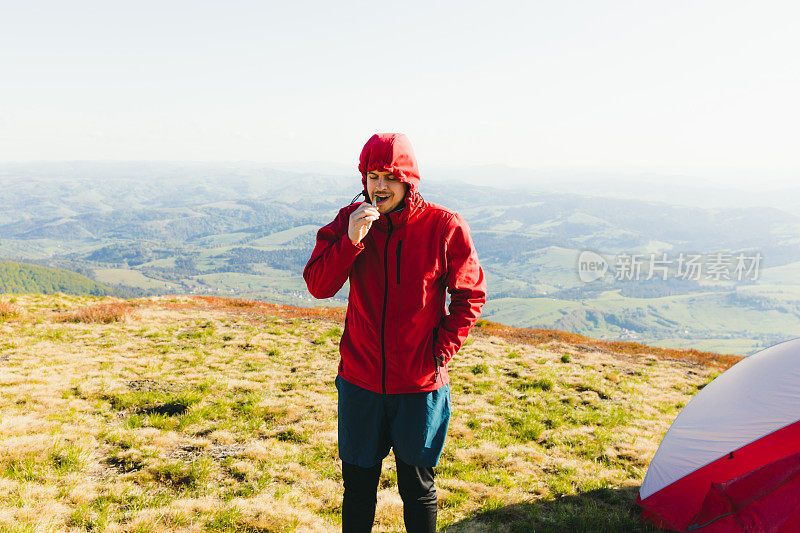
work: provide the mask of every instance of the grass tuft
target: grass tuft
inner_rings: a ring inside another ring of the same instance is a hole
[[[488,373],[489,369],[487,365],[484,363],[480,363],[478,364],[473,366],[471,369],[472,374],[476,375]]]
[[[286,442],[290,442],[300,444],[304,444],[309,442],[309,438],[304,434],[299,432],[292,428],[290,428],[285,430],[279,431],[275,436],[278,440]]]
[[[83,467],[84,462],[82,457],[83,451],[79,446],[69,442],[60,442],[54,446],[49,455],[49,461],[55,472],[60,475],[65,475],[74,472],[80,471]]]
[[[555,385],[552,380],[548,378],[538,378],[533,380],[522,379],[515,381],[514,386],[519,390],[524,392],[540,390],[541,391],[551,391]]]
[[[114,302],[89,306],[78,309],[59,317],[56,321],[63,322],[86,323],[98,323],[107,324],[122,321],[132,314],[133,309],[130,304],[122,302]]]
[[[20,315],[20,310],[17,306],[10,302],[0,301],[0,322],[2,322],[9,319],[16,318]]]
[[[202,458],[189,462],[179,460],[163,462],[151,468],[151,473],[154,480],[177,490],[190,489],[194,489],[198,488],[209,479],[214,468],[213,460],[207,457]]]

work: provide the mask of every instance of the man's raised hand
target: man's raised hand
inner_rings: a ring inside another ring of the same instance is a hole
[[[377,220],[380,216],[377,207],[367,202],[362,202],[351,214],[349,218],[348,236],[353,244],[357,244],[365,237],[369,230],[373,221]]]

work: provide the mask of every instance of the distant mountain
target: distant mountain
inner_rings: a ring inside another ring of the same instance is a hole
[[[619,171],[578,169],[537,169],[514,167],[503,165],[484,165],[460,167],[426,167],[425,176],[434,180],[451,180],[455,183],[468,183],[474,185],[488,185],[508,189],[517,192],[521,190],[544,193],[573,193],[578,192],[595,197],[625,199],[707,208],[764,207],[775,207],[792,212],[800,211],[800,188],[784,176],[776,176],[766,173],[758,179],[749,179],[749,186],[744,184],[741,177],[724,182],[719,179],[712,181],[684,173]]]
[[[111,292],[109,288],[94,281],[85,276],[62,269],[56,269],[9,261],[0,261],[0,293],[40,293],[49,294],[62,293],[78,295],[85,295],[104,296]]]
[[[425,199],[457,210],[468,222],[488,283],[489,294],[483,317],[514,326],[556,328],[611,340],[635,339],[662,346],[703,349],[742,354],[800,334],[800,219],[796,211],[772,207],[721,207],[713,191],[662,183],[658,188],[639,181],[615,199],[612,179],[606,192],[578,181],[566,186],[557,175],[539,181],[552,184],[550,190],[506,186],[528,179],[512,168],[481,168],[481,185],[469,183],[469,171],[439,174],[438,179],[423,178],[419,189]],[[71,162],[18,165],[0,164],[0,258],[81,272],[123,297],[166,294],[217,294],[303,306],[346,305],[348,284],[333,298],[319,302],[310,296],[300,275],[314,245],[316,232],[361,191],[360,175],[323,174],[294,163],[278,169],[249,164]],[[761,256],[758,280],[680,276],[678,258],[688,254],[701,254],[704,275],[713,267],[715,254]],[[578,275],[578,257],[584,252],[603,256],[609,270],[601,277],[588,282]],[[654,200],[666,186],[696,197],[695,206]],[[622,259],[638,256],[643,275],[635,280],[620,278]],[[650,275],[647,260],[667,254],[671,261],[667,275]],[[643,188],[650,193],[632,199]]]

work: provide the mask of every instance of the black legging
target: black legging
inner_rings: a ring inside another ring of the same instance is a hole
[[[408,465],[396,457],[398,484],[399,493],[403,501],[404,519],[405,526],[408,533],[431,533],[436,532],[437,498],[434,480],[434,472],[432,467],[419,467]],[[343,533],[367,533],[371,531],[374,520],[377,497],[377,488],[381,471],[381,463],[369,468],[363,468],[343,461],[342,466],[344,485],[344,496],[342,512]]]

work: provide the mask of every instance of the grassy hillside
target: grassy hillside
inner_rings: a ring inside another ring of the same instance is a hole
[[[0,304],[0,415],[0,531],[335,531],[341,526],[341,469],[336,450],[336,391],[334,386],[343,309],[305,309],[207,297],[164,297],[129,301],[66,296],[25,296]],[[548,330],[520,330],[481,321],[451,365],[453,414],[444,454],[437,470],[440,527],[447,531],[650,531],[628,512],[653,453],[674,416],[702,386],[738,358],[601,341]],[[402,510],[391,456],[385,463],[378,496],[376,531],[402,531]]]
[[[94,281],[85,276],[65,270],[49,268],[16,262],[0,260],[0,293],[39,293],[50,294],[61,293],[81,295],[82,294],[99,296],[109,294],[109,288]]]

